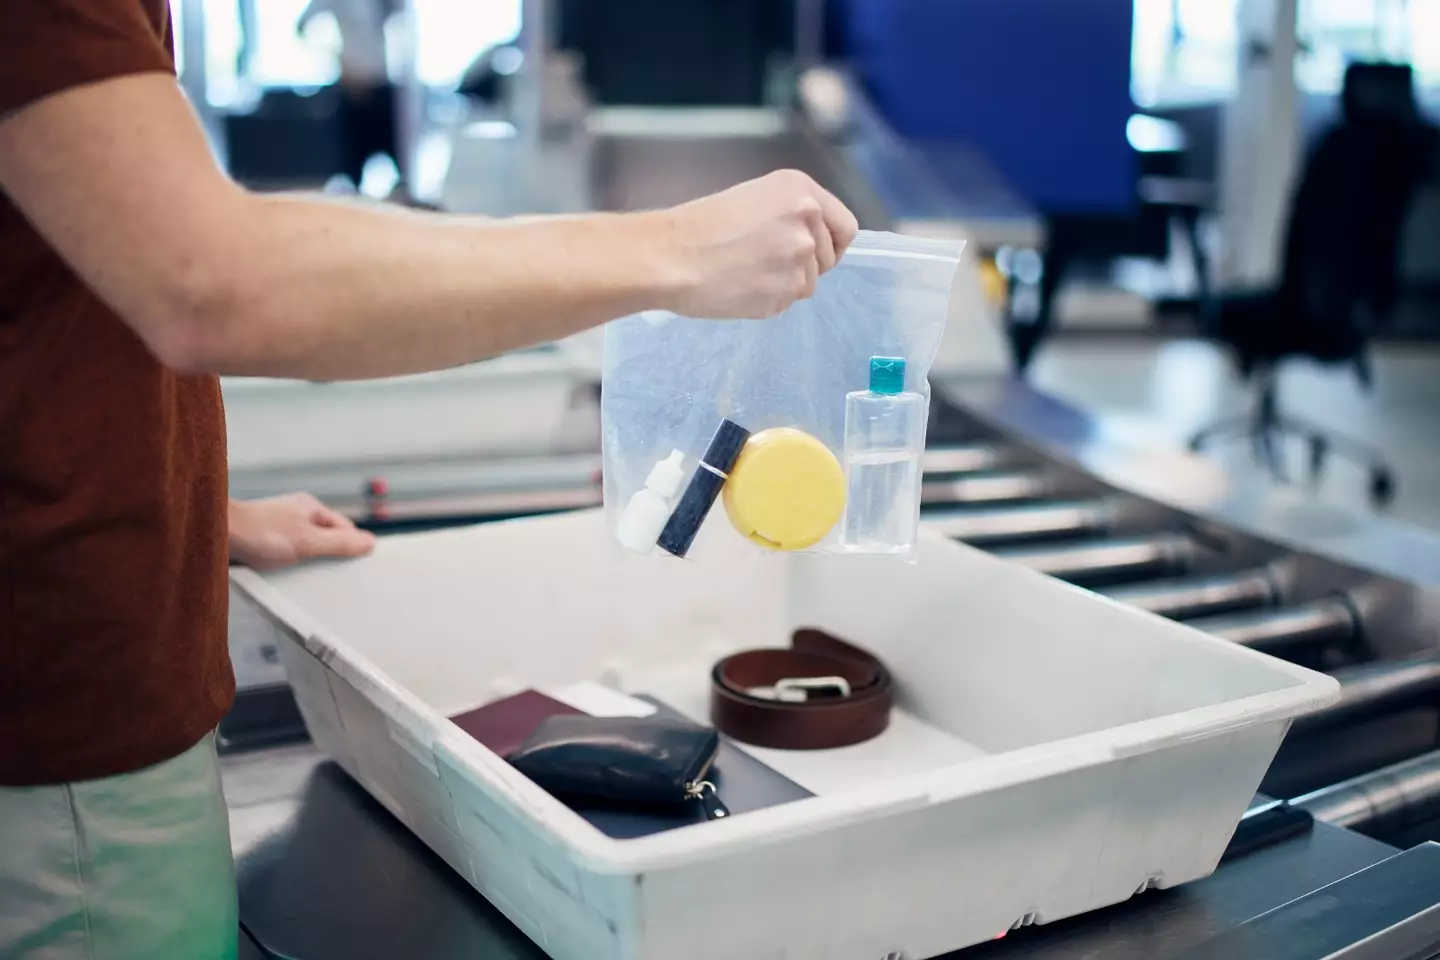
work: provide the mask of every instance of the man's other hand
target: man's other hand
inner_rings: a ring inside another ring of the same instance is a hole
[[[857,219],[841,202],[802,172],[780,171],[669,210],[672,243],[681,269],[681,284],[675,308],[681,314],[709,318],[762,318],[772,316],[814,293],[818,277],[833,267],[855,237],[858,229]]]
[[[258,570],[270,570],[320,558],[352,558],[368,554],[374,548],[374,535],[356,528],[351,521],[325,506],[309,494],[298,493],[269,499],[253,501],[231,501],[229,511],[229,542],[231,560]]]

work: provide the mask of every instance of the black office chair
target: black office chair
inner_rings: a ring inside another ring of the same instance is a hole
[[[1285,482],[1281,443],[1286,436],[1299,436],[1309,444],[1310,481],[1317,482],[1331,451],[1369,468],[1371,500],[1382,506],[1394,496],[1393,473],[1376,447],[1334,434],[1279,411],[1276,376],[1279,364],[1291,356],[1351,365],[1364,388],[1373,384],[1366,346],[1394,311],[1399,295],[1399,248],[1406,214],[1422,183],[1433,173],[1436,130],[1422,120],[1416,106],[1409,67],[1384,64],[1356,64],[1346,71],[1340,122],[1322,134],[1308,158],[1290,211],[1280,283],[1276,290],[1221,297],[1206,324],[1212,337],[1232,348],[1243,376],[1254,381],[1258,398],[1250,416],[1209,426],[1191,438],[1193,450],[1222,435],[1249,436],[1255,443],[1257,456],[1276,478]]]
[[[1033,315],[1009,317],[1008,330],[1017,373],[1024,376],[1043,341],[1049,336],[1061,287],[1079,267],[1110,268],[1120,257],[1164,261],[1172,256],[1172,225],[1181,228],[1197,283],[1194,298],[1165,298],[1156,305],[1161,314],[1178,307],[1187,314],[1206,309],[1213,295],[1208,258],[1200,237],[1201,218],[1214,207],[1214,185],[1190,175],[1190,147],[1183,127],[1172,121],[1137,113],[1130,123],[1152,133],[1143,140],[1130,137],[1135,169],[1135,204],[1120,209],[1078,212],[1045,211],[1045,241]],[[1022,300],[1016,295],[1025,280],[1020,271],[1009,271],[1009,304],[1013,310]]]

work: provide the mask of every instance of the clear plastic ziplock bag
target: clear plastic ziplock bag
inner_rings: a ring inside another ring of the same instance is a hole
[[[918,528],[921,469],[930,394],[927,378],[944,330],[949,289],[958,266],[962,244],[862,231],[833,270],[820,278],[815,294],[772,319],[712,321],[654,312],[623,318],[606,327],[602,387],[604,503],[611,530],[621,545],[632,552],[687,556],[702,523],[722,523],[763,550],[913,555]]]

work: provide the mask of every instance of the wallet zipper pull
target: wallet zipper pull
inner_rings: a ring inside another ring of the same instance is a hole
[[[727,818],[730,812],[718,796],[716,789],[710,781],[700,781],[687,784],[685,793],[687,798],[699,801],[708,821]]]

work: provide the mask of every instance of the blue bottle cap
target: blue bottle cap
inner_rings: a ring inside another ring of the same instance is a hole
[[[906,361],[902,358],[876,356],[870,359],[869,390],[873,393],[883,395],[895,395],[904,392]]]

